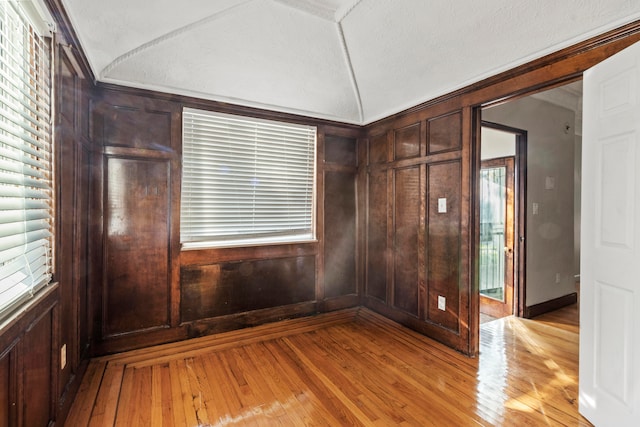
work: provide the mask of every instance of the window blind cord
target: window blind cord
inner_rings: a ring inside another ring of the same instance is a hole
[[[34,286],[35,288],[33,272],[29,260],[27,256],[27,244],[24,244],[22,250],[23,248],[23,254],[21,255],[24,260],[24,263],[27,275],[31,283],[28,286],[28,293],[32,298],[34,294]],[[27,221],[26,216],[23,221],[23,234],[24,242],[28,242],[27,227]],[[27,197],[25,184],[23,184],[23,198],[26,204]]]

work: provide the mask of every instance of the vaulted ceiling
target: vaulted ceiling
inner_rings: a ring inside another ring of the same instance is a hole
[[[527,62],[640,18],[640,0],[483,0],[110,0],[62,0],[98,81],[149,89],[357,124],[366,124]]]

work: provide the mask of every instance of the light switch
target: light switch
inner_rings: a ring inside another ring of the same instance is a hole
[[[438,296],[438,309],[444,311],[446,311],[446,298],[443,296]]]
[[[67,347],[65,343],[61,348],[60,362],[61,366],[61,370],[62,370],[66,367],[67,361]]]
[[[547,176],[545,179],[545,189],[550,190],[554,189],[555,187],[555,178],[550,176]]]
[[[438,201],[438,213],[446,213],[447,211],[447,199],[445,198],[439,198]]]
[[[539,209],[539,204],[535,202],[532,205],[533,215],[538,215]]]

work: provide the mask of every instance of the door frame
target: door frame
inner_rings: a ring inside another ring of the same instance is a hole
[[[514,305],[514,315],[525,318],[526,306],[526,225],[527,211],[526,207],[527,193],[527,131],[502,124],[481,120],[482,108],[478,108],[477,113],[479,117],[480,126],[511,133],[516,136],[514,171],[516,197],[514,202],[515,206],[514,255],[514,293],[513,297]],[[479,189],[477,185],[475,191],[478,196],[474,198],[476,205],[473,210],[476,216],[475,223],[480,224],[479,199]],[[480,132],[478,132],[476,144],[479,158],[481,143]],[[475,182],[479,184],[479,177],[481,164],[478,164],[475,173]],[[475,240],[479,239],[479,226],[475,232],[478,236],[474,236]],[[474,288],[479,290],[479,276]],[[478,313],[480,300],[478,296]]]
[[[478,146],[482,108],[512,100],[563,85],[581,79],[584,71],[635,42],[640,40],[640,19],[522,65],[461,89],[408,110],[406,114],[433,106],[446,105],[447,101],[457,102],[464,110],[463,128],[467,136],[469,155],[468,159],[469,176],[463,176],[463,185],[468,192],[470,203],[466,219],[468,223],[469,244],[465,248],[465,260],[471,273],[468,291],[468,319],[469,325],[468,352],[469,356],[477,356],[479,351],[479,290],[477,276],[478,241],[474,241],[473,236],[477,234],[475,230],[480,224],[473,220],[478,217],[473,210],[476,203],[478,181],[475,176],[480,160]]]

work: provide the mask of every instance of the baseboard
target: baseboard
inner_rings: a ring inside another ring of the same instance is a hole
[[[526,307],[524,315],[525,318],[532,318],[543,314],[549,312],[556,310],[563,307],[577,303],[578,299],[577,293],[575,292],[570,294],[534,305]]]

